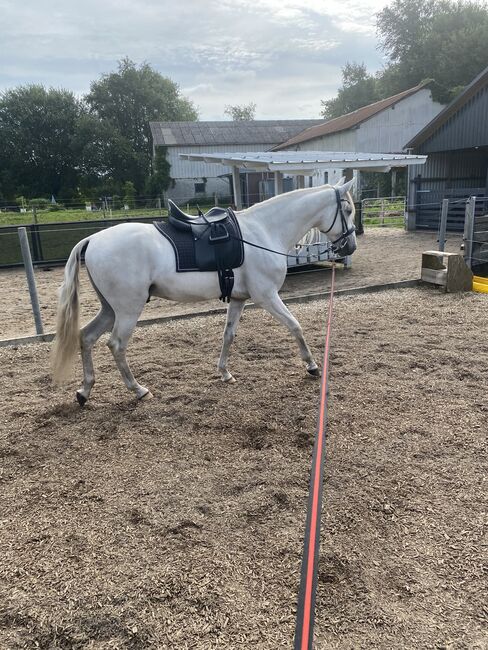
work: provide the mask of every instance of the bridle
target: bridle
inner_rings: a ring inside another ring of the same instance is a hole
[[[333,188],[335,192],[337,205],[335,215],[331,225],[327,231],[324,231],[324,234],[328,234],[331,231],[335,224],[339,215],[342,223],[342,234],[335,240],[331,242],[331,246],[335,251],[339,250],[345,246],[348,237],[355,232],[355,227],[354,225],[349,228],[348,229],[346,216],[344,215],[340,193],[337,188]]]

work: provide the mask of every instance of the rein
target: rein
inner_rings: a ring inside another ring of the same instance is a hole
[[[328,369],[335,276],[335,264],[332,264],[332,275],[323,367],[319,411],[313,452],[306,521],[299,593],[298,599],[294,646],[294,650],[313,650],[313,634],[320,537],[324,465],[325,461],[325,451],[327,415]]]
[[[243,243],[256,248],[282,256],[295,258],[308,259],[311,257],[316,257],[319,259],[320,256],[326,252],[327,252],[331,244],[329,241],[323,251],[313,254],[304,255],[285,253],[264,247],[254,243],[248,241],[241,238],[232,237]],[[307,246],[319,246],[322,244],[318,242],[317,243],[307,244]]]
[[[338,189],[334,188],[336,196],[337,207],[335,215],[331,225],[324,233],[325,234],[329,233],[334,226],[339,214],[341,219],[343,232],[335,241],[328,242],[324,250],[314,254],[302,255],[294,255],[289,253],[285,253],[264,247],[241,238],[233,237],[243,243],[262,250],[283,256],[298,259],[308,259],[311,257],[316,257],[320,260],[320,256],[327,252],[330,248],[334,248],[339,241],[342,244],[336,248],[341,249],[347,237],[355,232],[355,227],[354,225],[348,228],[346,218],[343,211],[341,197]],[[320,242],[309,244],[307,246],[321,246]]]

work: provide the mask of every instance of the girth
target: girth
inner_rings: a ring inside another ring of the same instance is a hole
[[[172,201],[168,201],[169,205],[169,217],[168,222],[157,221],[153,222],[156,227],[168,240],[174,249],[177,272],[212,271],[218,273],[221,294],[220,299],[229,302],[234,283],[234,276],[233,269],[242,265],[244,261],[244,250],[240,228],[235,215],[231,208],[226,209],[214,207],[205,214],[201,213],[196,217],[183,213]]]

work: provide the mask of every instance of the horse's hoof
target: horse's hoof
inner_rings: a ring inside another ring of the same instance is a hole
[[[140,397],[139,398],[140,401],[147,401],[155,397],[154,396],[149,390],[145,393],[145,394]]]
[[[76,391],[76,398],[78,403],[80,407],[84,407],[85,403],[87,402],[87,398],[86,398],[82,395],[80,391]]]
[[[222,378],[222,380],[224,383],[231,384],[236,383],[236,379],[231,375],[227,378]]]
[[[307,372],[312,376],[316,377],[320,377],[321,376],[321,372],[319,368],[317,367],[318,368],[308,369],[307,367]]]

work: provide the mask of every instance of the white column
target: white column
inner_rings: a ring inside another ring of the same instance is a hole
[[[353,198],[355,201],[359,201],[361,197],[361,174],[360,170],[354,170],[354,176],[355,182],[354,189],[352,194]]]
[[[330,185],[335,185],[345,174],[343,169],[330,169],[329,168],[328,181]]]
[[[274,174],[275,196],[283,193],[283,176],[282,172],[278,171],[275,171]]]
[[[242,196],[241,191],[240,176],[239,167],[234,165],[232,168],[232,175],[234,198],[235,206],[237,210],[242,210]]]

